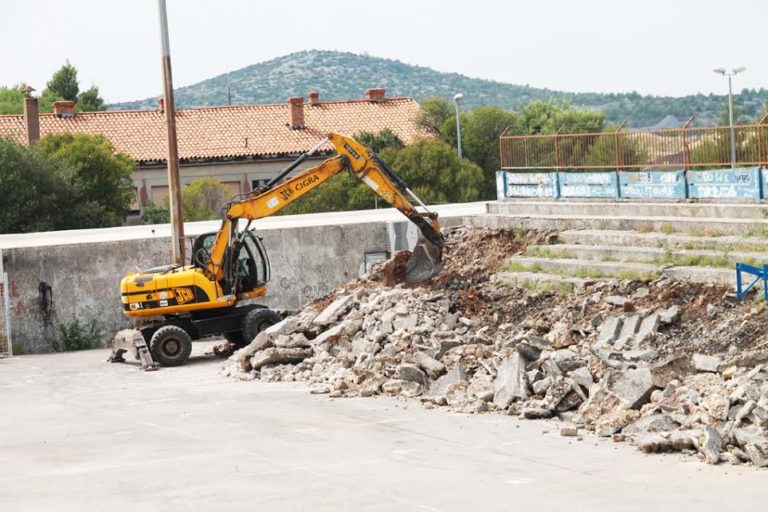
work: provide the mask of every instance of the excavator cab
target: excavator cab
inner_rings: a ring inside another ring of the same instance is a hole
[[[250,230],[246,230],[243,234],[241,243],[235,242],[225,258],[224,267],[224,278],[221,283],[225,293],[231,293],[239,296],[250,293],[263,288],[270,279],[271,275],[270,265],[266,250],[261,239]],[[210,252],[218,232],[211,232],[198,236],[193,245],[191,265],[205,270],[209,269]],[[232,258],[232,253],[236,253],[236,258]]]

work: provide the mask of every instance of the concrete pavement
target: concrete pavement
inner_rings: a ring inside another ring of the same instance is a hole
[[[142,374],[134,364],[112,365],[105,363],[107,350],[16,357],[0,360],[0,511],[73,510],[315,510],[448,510],[730,510],[765,510],[767,496],[766,472],[749,467],[711,466],[680,455],[646,456],[625,445],[588,436],[582,440],[560,437],[557,422],[526,421],[494,414],[472,416],[424,409],[417,403],[383,399],[334,399],[308,393],[304,385],[233,381],[218,375],[219,360],[197,357],[187,366]],[[198,343],[196,353],[208,347]]]

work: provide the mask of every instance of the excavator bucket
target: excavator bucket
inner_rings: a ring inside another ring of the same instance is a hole
[[[119,362],[125,362],[123,356],[126,352],[130,352],[135,359],[141,361],[141,369],[145,371],[152,371],[157,370],[158,366],[153,360],[151,353],[140,331],[133,329],[125,329],[118,332],[114,338],[112,344],[112,351],[107,361],[112,363]]]
[[[405,269],[405,279],[406,283],[417,283],[428,279],[438,274],[442,268],[442,249],[422,236],[419,236],[419,240],[415,247],[409,260],[407,261]]]

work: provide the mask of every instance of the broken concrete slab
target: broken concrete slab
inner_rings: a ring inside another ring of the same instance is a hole
[[[659,311],[659,319],[662,324],[672,324],[677,322],[680,318],[680,306],[674,305],[666,309]]]
[[[703,354],[697,353],[692,356],[693,363],[696,370],[702,372],[717,372],[719,367],[722,363],[722,359],[720,357]]]
[[[656,387],[653,382],[653,379],[650,368],[639,368],[635,369],[628,369],[609,387],[610,391],[622,400],[625,405],[630,408],[637,409],[649,401],[651,393]]]
[[[435,379],[444,373],[446,369],[444,364],[431,357],[427,354],[423,352],[416,352],[414,355],[414,361],[433,379]]]
[[[623,307],[628,301],[628,299],[622,296],[616,295],[610,295],[605,298],[606,303],[614,306]]]
[[[652,414],[647,416],[643,416],[637,419],[623,428],[622,432],[626,434],[642,434],[650,432],[658,432],[673,431],[677,429],[680,425],[667,415],[663,414]]]
[[[694,450],[698,448],[698,438],[700,433],[696,431],[674,431],[672,432],[652,433],[643,435],[636,440],[636,445],[639,450],[648,453],[665,452],[680,451],[692,449]]]
[[[658,313],[653,313],[643,319],[634,338],[634,348],[641,348],[642,344],[657,330],[660,322]]]
[[[425,373],[416,365],[404,363],[398,366],[397,371],[401,379],[407,381],[416,383],[426,388],[427,386],[427,378]]]
[[[336,320],[340,314],[342,314],[355,296],[350,294],[338,297],[314,318],[313,323],[316,325],[326,325]]]
[[[515,398],[526,399],[529,395],[528,386],[525,379],[525,363],[523,359],[519,354],[515,353],[510,358],[504,359],[498,369],[498,373],[494,386],[494,395],[493,402],[499,409],[506,409]]]
[[[427,395],[430,396],[444,396],[448,391],[449,387],[458,382],[465,382],[467,378],[463,366],[459,364],[442,376],[433,382],[429,388]]]
[[[305,348],[284,348],[272,347],[261,351],[252,357],[250,361],[251,367],[255,370],[267,365],[278,364],[292,364],[300,362],[307,358],[312,356],[312,350]]]
[[[623,321],[621,329],[619,334],[613,345],[616,350],[621,350],[630,345],[635,336],[638,331],[641,321],[640,315],[635,314],[627,316]]]
[[[716,464],[719,460],[723,442],[722,438],[718,432],[711,426],[706,426],[702,435],[699,447],[706,461],[711,464]]]
[[[622,319],[618,317],[610,317],[602,323],[596,342],[597,346],[602,347],[610,345],[616,340],[619,335],[622,324]]]

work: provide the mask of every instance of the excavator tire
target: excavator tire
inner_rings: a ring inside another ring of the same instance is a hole
[[[157,330],[152,337],[150,343],[151,352],[154,360],[164,366],[178,366],[184,364],[190,356],[192,348],[192,341],[190,336],[183,328],[173,325],[166,325]]]
[[[250,344],[257,334],[267,328],[281,321],[282,319],[278,314],[271,310],[266,308],[262,309],[254,309],[247,314],[243,321],[243,327],[242,331],[244,343]]]

